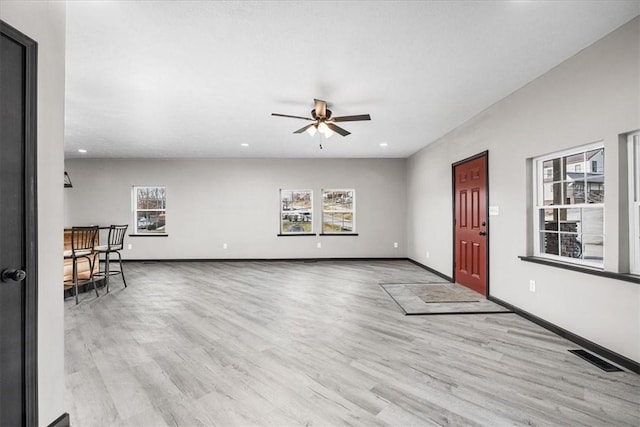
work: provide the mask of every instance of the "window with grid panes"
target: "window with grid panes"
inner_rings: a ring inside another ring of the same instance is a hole
[[[602,267],[604,259],[604,199],[605,195],[604,148],[599,144],[540,157],[534,159],[535,181],[535,254],[542,257],[580,264]]]
[[[323,196],[322,215],[322,234],[353,234],[356,232],[355,225],[355,189],[326,189],[322,191]]]
[[[282,189],[280,192],[280,235],[313,234],[313,190],[292,190]]]
[[[135,234],[166,234],[166,188],[163,186],[135,186],[132,191],[133,213],[133,217]]]

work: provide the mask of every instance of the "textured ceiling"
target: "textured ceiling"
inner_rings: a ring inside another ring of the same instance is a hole
[[[218,1],[68,1],[65,157],[407,157],[639,14],[640,1],[407,1],[226,2]],[[291,133],[308,122],[269,115],[273,112],[309,117],[314,97],[326,100],[334,115],[371,114],[373,121],[342,124],[352,135],[324,140],[323,136]]]

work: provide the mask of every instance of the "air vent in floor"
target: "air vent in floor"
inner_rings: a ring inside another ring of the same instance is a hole
[[[598,357],[584,350],[578,349],[580,350],[567,350],[570,352],[578,356],[599,368],[607,372],[615,372],[623,370],[605,360]]]

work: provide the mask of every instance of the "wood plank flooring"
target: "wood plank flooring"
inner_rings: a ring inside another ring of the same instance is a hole
[[[123,288],[119,279],[112,280],[110,294],[82,294],[79,306],[71,299],[65,300],[66,400],[72,426],[335,426],[339,425],[454,426],[545,426],[568,425],[595,426],[640,426],[640,376],[627,372],[605,373],[566,351],[577,346],[513,314],[404,316],[379,282],[407,283],[436,281],[433,275],[406,261],[333,262],[249,262],[125,263],[128,287]]]

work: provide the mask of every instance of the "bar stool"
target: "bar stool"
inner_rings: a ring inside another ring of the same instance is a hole
[[[127,287],[124,273],[122,267],[122,260],[120,252],[123,248],[123,243],[128,225],[110,225],[109,230],[107,244],[105,245],[96,246],[95,249],[98,254],[105,254],[105,266],[103,271],[96,273],[99,277],[104,277],[106,285],[107,293],[109,292],[109,277],[115,275],[121,275],[125,287]],[[118,256],[119,270],[110,270],[110,254],[115,252]]]
[[[78,271],[78,260],[85,259],[88,261],[90,274],[89,280],[92,284],[97,298],[99,294],[95,283],[93,270],[96,257],[96,253],[94,249],[99,226],[90,226],[88,227],[72,227],[71,238],[71,250],[64,251],[64,259],[72,259],[72,278],[75,294],[76,305],[78,302],[78,286],[79,282]]]

